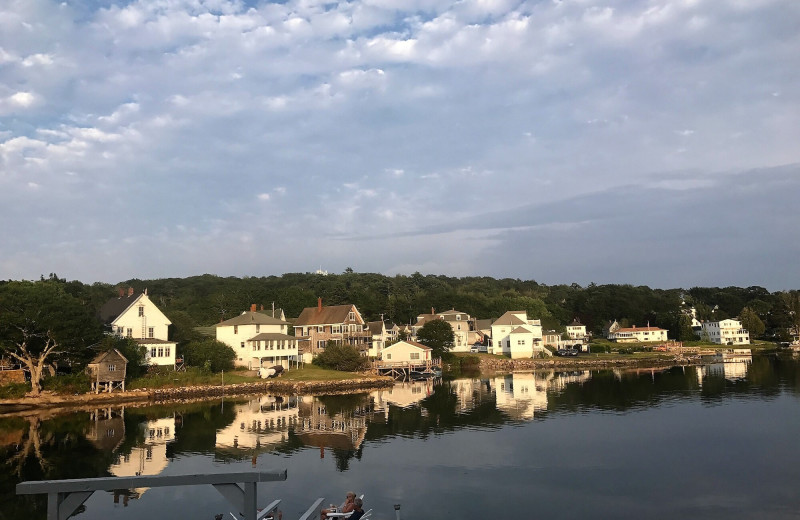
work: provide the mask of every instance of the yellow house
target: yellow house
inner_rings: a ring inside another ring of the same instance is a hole
[[[382,359],[380,360],[395,363],[423,364],[431,360],[432,348],[413,341],[400,341],[390,346],[383,349],[380,354]]]

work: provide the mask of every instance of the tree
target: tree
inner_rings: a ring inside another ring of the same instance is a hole
[[[765,329],[765,325],[756,312],[748,306],[742,309],[738,319],[742,322],[742,327],[748,330],[751,338],[763,336]]]
[[[313,361],[313,364],[319,366],[336,370],[353,372],[365,369],[368,363],[367,359],[361,356],[356,348],[350,345],[345,345],[329,340],[324,351],[316,356]]]
[[[236,357],[235,351],[230,347],[224,343],[213,339],[205,339],[205,340],[189,342],[184,348],[183,352],[186,365],[208,368],[211,372],[219,372],[223,370],[230,370],[234,368],[234,361]]]
[[[9,282],[0,286],[0,352],[21,363],[31,375],[31,395],[39,395],[45,370],[54,375],[56,364],[61,363],[71,366],[77,366],[86,362],[93,353],[87,348],[102,337],[102,327],[89,308],[64,290],[63,283],[54,280]]]
[[[450,324],[443,320],[439,319],[435,319],[425,323],[417,333],[417,340],[422,344],[431,348],[435,357],[440,357],[446,355],[453,346],[454,342],[454,333]]]
[[[130,381],[145,374],[147,370],[146,359],[146,347],[137,343],[134,339],[125,337],[111,336],[105,336],[100,343],[100,350],[105,351],[113,348],[119,350],[122,355],[127,359],[128,363],[126,369],[126,380]]]

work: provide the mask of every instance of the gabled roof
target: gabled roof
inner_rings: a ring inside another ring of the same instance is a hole
[[[421,314],[417,316],[417,320],[414,326],[421,326],[428,322],[428,321],[436,319],[441,319],[438,314]]]
[[[375,321],[371,322],[368,322],[367,325],[371,334],[375,335],[379,334],[383,331],[384,323],[385,322],[379,321]]]
[[[177,345],[177,341],[172,341],[164,340],[153,338],[144,338],[140,339],[134,339],[138,344],[143,345],[155,345],[159,344],[166,345]]]
[[[581,327],[585,326],[576,318],[575,320],[566,326],[570,327]]]
[[[417,342],[409,340],[403,340],[395,343],[394,343],[388,347],[385,348],[384,351],[392,348],[403,343],[413,346],[417,347],[424,350],[432,350],[431,348],[427,346]]]
[[[114,348],[114,349],[107,350],[97,355],[89,364],[96,364],[101,362],[108,356],[113,353],[114,353],[124,360],[127,364],[128,360],[119,350]]]
[[[110,324],[137,300],[142,294],[133,294],[129,296],[127,295],[112,298],[102,305],[98,313],[101,320],[104,324]]]
[[[233,318],[224,321],[215,325],[216,327],[240,325],[288,325],[288,323],[269,315],[258,312],[247,311]]]
[[[532,332],[531,331],[520,326],[516,328],[511,331],[511,334],[532,334]]]
[[[320,309],[319,307],[310,307],[304,308],[299,317],[295,321],[294,326],[320,325],[331,324],[340,324],[346,322],[351,311],[358,312],[353,304],[345,304],[347,305],[329,306],[324,306]]]
[[[514,315],[517,314],[526,314],[526,311],[508,311],[504,314],[494,322],[493,321],[492,325],[524,325],[527,323]]]

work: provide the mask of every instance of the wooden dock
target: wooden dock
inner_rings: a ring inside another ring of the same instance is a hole
[[[407,361],[392,362],[379,360],[372,363],[372,372],[378,375],[388,375],[397,380],[405,381],[412,379],[412,373],[420,374],[424,377],[432,377],[441,371],[442,364],[440,358],[429,360],[420,360],[419,362]]]

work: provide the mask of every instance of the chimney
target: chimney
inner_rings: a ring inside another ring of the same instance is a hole
[[[134,291],[135,290],[131,287],[129,287],[128,290],[128,296],[132,296]]]
[[[318,312],[321,312],[322,310],[322,299],[320,296],[318,299]]]
[[[251,304],[250,312],[256,312],[257,310],[257,306],[254,302],[253,304]]]
[[[121,297],[119,298],[124,297],[125,293],[125,289],[121,287],[119,288],[118,289],[118,296]]]

